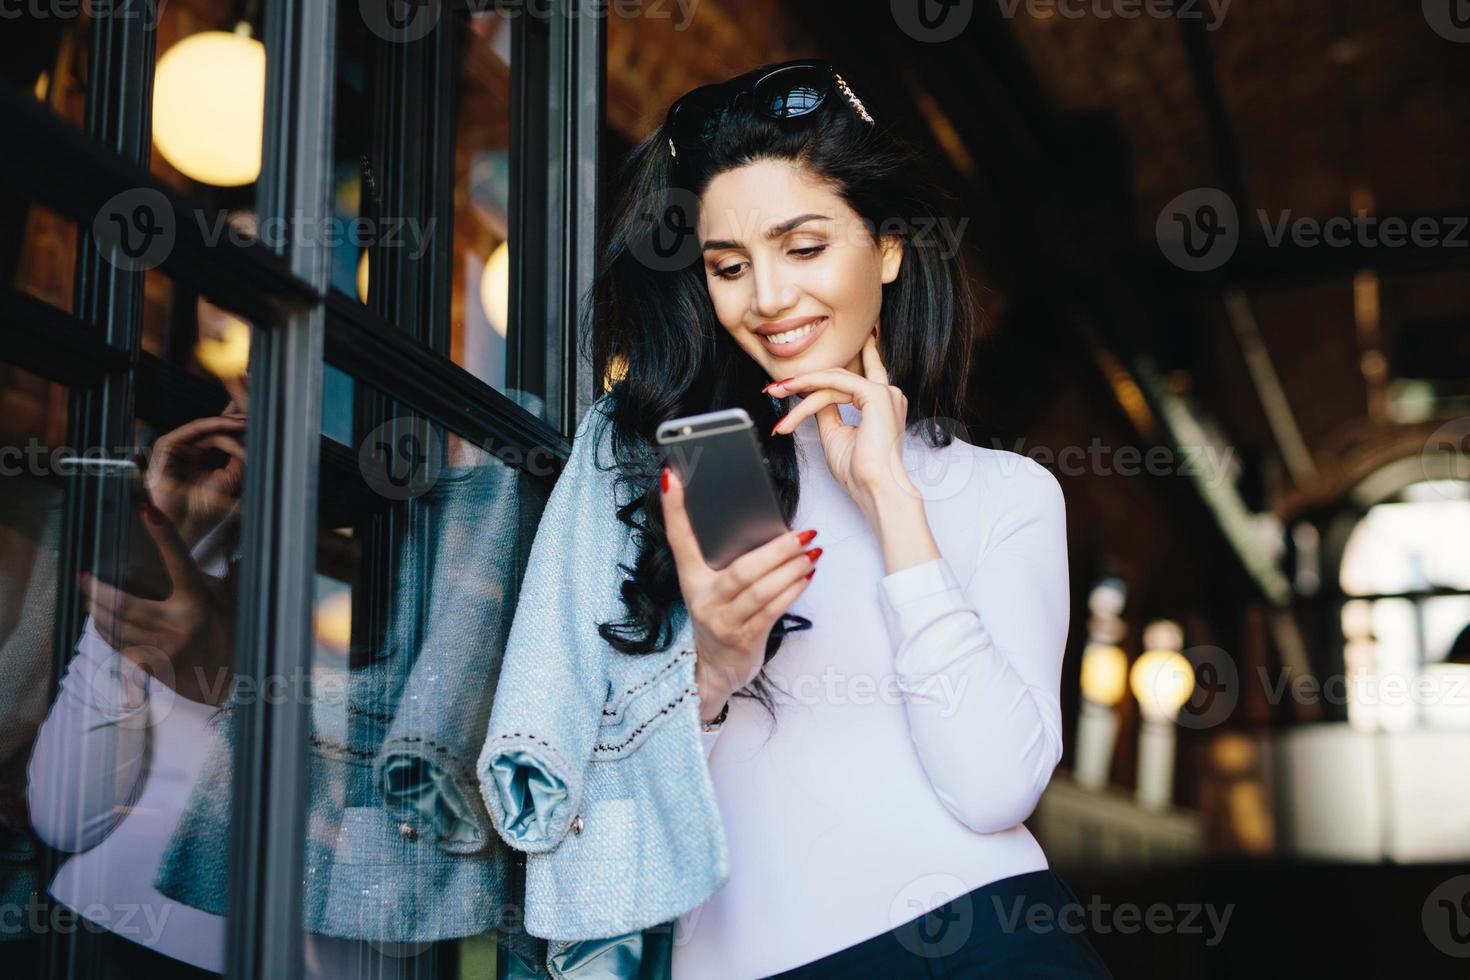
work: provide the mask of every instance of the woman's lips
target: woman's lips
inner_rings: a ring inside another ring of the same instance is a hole
[[[784,358],[793,357],[805,351],[822,335],[829,321],[826,316],[811,325],[812,329],[803,336],[786,343],[774,343],[767,336],[759,335],[762,343],[766,350],[774,356]]]

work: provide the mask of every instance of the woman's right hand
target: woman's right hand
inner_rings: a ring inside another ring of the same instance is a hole
[[[712,569],[705,560],[683,505],[683,488],[677,474],[666,466],[661,473],[662,505],[667,537],[677,568],[680,588],[693,624],[696,650],[696,680],[700,692],[702,721],[713,721],[731,695],[753,680],[763,666],[769,631],[808,585],[821,549],[805,550],[816,531],[790,532],[746,553],[721,570]]]
[[[150,499],[176,527],[184,542],[191,547],[238,504],[242,494],[245,451],[240,438],[246,428],[246,420],[242,415],[226,415],[197,418],[161,436],[155,441],[146,471],[147,488]]]

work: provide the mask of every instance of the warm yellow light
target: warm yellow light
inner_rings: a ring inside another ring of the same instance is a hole
[[[611,389],[615,383],[626,378],[628,371],[628,364],[626,358],[620,353],[615,353],[608,360],[602,381],[602,390],[605,392]]]
[[[1084,651],[1081,669],[1080,685],[1083,695],[1089,700],[1108,707],[1116,706],[1126,694],[1128,681],[1128,659],[1126,653],[1116,645],[1100,644],[1089,644]]]
[[[364,249],[357,267],[356,280],[357,291],[360,301],[365,304],[368,300],[370,279],[369,252]]]
[[[207,370],[221,379],[231,379],[243,376],[248,371],[251,329],[248,323],[220,310],[218,315],[221,322],[221,335],[217,338],[201,336],[196,345],[196,357]]]
[[[1175,719],[1180,708],[1188,701],[1194,686],[1194,670],[1188,659],[1176,650],[1157,649],[1144,652],[1133,665],[1130,676],[1130,687],[1145,717],[1151,720],[1168,721]]]
[[[168,49],[158,60],[154,88],[153,113],[153,142],[167,161],[190,179],[216,186],[238,186],[254,182],[260,173],[263,126],[266,59],[264,46],[243,32],[206,31],[188,36]]]
[[[491,254],[482,273],[480,288],[482,308],[488,320],[501,337],[507,337],[509,320],[509,254],[508,243],[502,242]]]
[[[349,647],[351,635],[351,593],[347,589],[330,594],[317,604],[314,616],[314,631],[319,644],[345,652]]]

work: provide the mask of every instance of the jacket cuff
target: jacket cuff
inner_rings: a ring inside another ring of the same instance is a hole
[[[483,851],[492,833],[480,790],[462,761],[454,757],[451,749],[427,737],[398,736],[385,743],[375,762],[375,782],[389,812],[399,819],[420,819],[434,828],[440,846],[447,854],[472,854]]]
[[[580,798],[582,771],[568,765],[560,753],[548,742],[530,734],[510,733],[486,741],[477,769],[483,798],[495,829],[510,846],[528,853],[554,850],[569,831],[575,803]]]

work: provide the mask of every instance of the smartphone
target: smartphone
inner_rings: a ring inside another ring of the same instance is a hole
[[[73,457],[60,461],[59,469],[67,478],[88,482],[98,496],[91,498],[84,494],[81,498],[100,500],[102,519],[94,534],[94,545],[89,551],[87,569],[97,579],[140,598],[155,600],[166,599],[172,592],[172,581],[159,549],[144,523],[143,506],[149,499],[141,469],[134,460]]]
[[[664,421],[657,429],[656,441],[668,450],[668,461],[685,487],[685,508],[707,563],[714,569],[724,568],[738,557],[788,531],[775,487],[748,413],[739,407]]]

